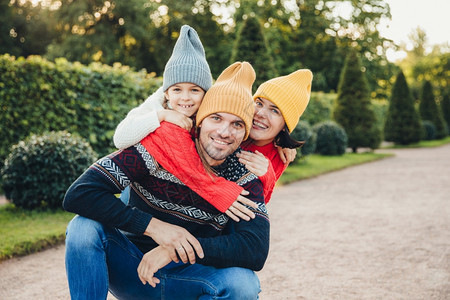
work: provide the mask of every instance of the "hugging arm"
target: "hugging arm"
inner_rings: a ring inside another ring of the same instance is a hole
[[[151,132],[157,129],[160,125],[158,114],[159,112],[164,110],[163,104],[164,100],[164,95],[162,87],[146,99],[140,106],[133,108],[119,124],[116,129],[113,138],[115,146],[119,149],[124,149],[132,146],[140,141]]]

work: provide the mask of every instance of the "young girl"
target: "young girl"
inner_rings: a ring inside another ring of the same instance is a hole
[[[202,44],[196,30],[185,24],[181,29],[179,37],[174,47],[173,52],[165,67],[163,78],[163,86],[138,107],[131,110],[126,117],[118,126],[114,135],[114,142],[117,148],[122,149],[126,148],[137,143],[151,132],[155,131],[159,127],[161,122],[166,121],[177,125],[189,131],[193,126],[193,120],[206,92],[212,86],[212,77]],[[213,178],[216,189],[211,186],[203,188],[190,187],[220,211],[237,221],[241,218],[248,220],[255,215],[244,205],[255,206],[253,202],[242,196],[248,194],[243,188],[234,183],[221,178]],[[261,161],[253,170],[256,174],[259,168],[267,167],[268,161],[260,154]],[[129,194],[129,187],[123,192],[121,199],[127,199]],[[197,175],[199,182],[203,182],[202,175]],[[233,205],[233,212],[228,209]]]
[[[246,150],[239,154],[241,162],[246,164],[247,168],[259,176],[264,185],[266,203],[269,202],[275,184],[288,165],[279,154],[279,148],[292,149],[299,148],[303,144],[293,140],[289,134],[295,128],[309,101],[311,91],[312,73],[308,70],[299,70],[286,76],[278,77],[263,83],[258,89],[254,96],[256,108],[252,128],[250,132],[250,139],[241,145]],[[194,150],[192,154],[184,153],[176,153],[177,148],[171,152],[176,158],[168,158],[165,151],[157,151],[152,154],[159,163],[170,172],[182,180],[194,170],[184,170],[177,167],[176,159],[191,159],[191,165],[197,165],[201,163],[199,158]],[[195,184],[200,190],[206,188],[210,189],[211,185],[215,185],[214,181],[207,177],[203,177],[186,184],[192,188]],[[262,171],[258,173],[251,169],[265,163],[262,159],[258,160],[262,152],[270,161],[267,172]],[[162,136],[173,136],[176,129],[164,127],[157,133]],[[130,126],[126,131],[135,134],[137,130]],[[135,142],[145,137],[145,134],[140,136],[135,135]],[[225,192],[221,187],[213,186],[218,190]],[[146,115],[145,111],[141,109],[141,114]],[[246,151],[255,151],[256,155]],[[230,210],[234,210],[234,206],[230,206]],[[164,139],[159,141],[164,144]]]

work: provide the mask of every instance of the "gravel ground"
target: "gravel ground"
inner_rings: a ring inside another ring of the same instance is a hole
[[[271,247],[268,260],[263,270],[258,272],[262,288],[260,299],[450,299],[450,144],[439,148],[419,149],[385,150],[396,153],[395,157],[342,170],[277,188],[268,207],[271,218]],[[28,256],[9,260],[0,264],[0,299],[69,299],[64,266],[64,245]]]

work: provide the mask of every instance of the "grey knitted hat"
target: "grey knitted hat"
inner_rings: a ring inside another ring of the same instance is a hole
[[[172,55],[166,65],[163,76],[163,90],[165,91],[172,85],[178,83],[187,82],[195,84],[199,86],[206,91],[212,86],[212,75],[208,64],[206,60],[204,48],[196,31],[191,27],[187,25],[182,25],[179,37],[174,47]]]

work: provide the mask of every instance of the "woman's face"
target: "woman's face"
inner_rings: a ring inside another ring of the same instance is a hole
[[[266,99],[260,97],[255,100],[255,112],[253,120],[253,124],[249,135],[255,145],[262,146],[274,141],[273,140],[278,134],[285,126],[285,122],[283,117],[279,108],[270,101]]]
[[[181,113],[188,117],[194,115],[197,111],[202,101],[205,94],[204,90],[197,85],[190,83],[178,83],[169,87],[165,92],[165,96],[169,103],[172,109]]]

